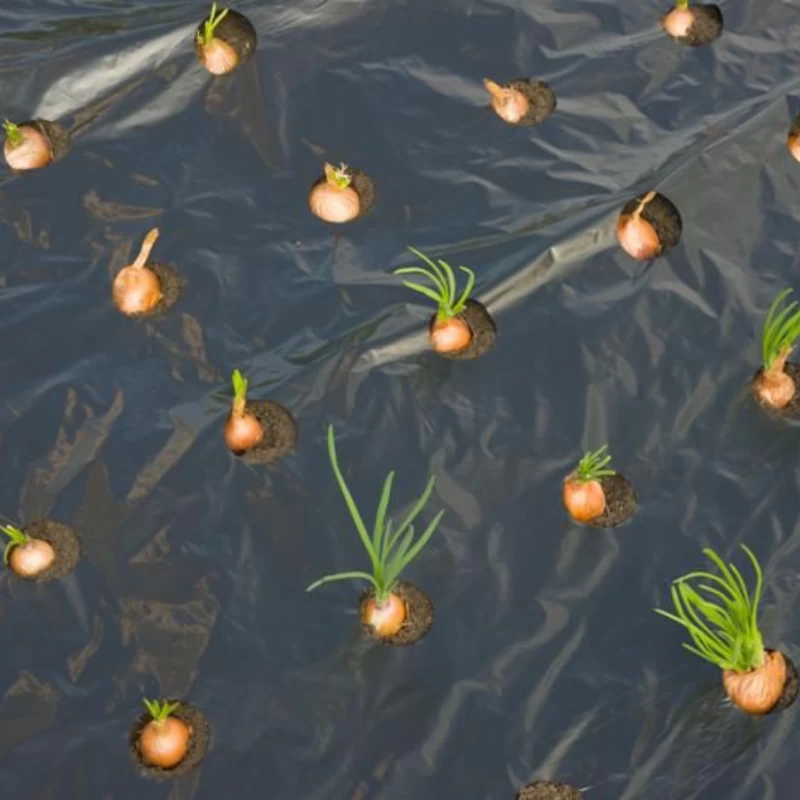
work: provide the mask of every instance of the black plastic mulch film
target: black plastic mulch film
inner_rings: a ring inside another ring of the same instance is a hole
[[[237,5],[258,30],[258,51],[233,74],[215,79],[198,64],[192,37],[209,7],[199,3],[22,0],[0,11],[2,116],[59,121],[71,134],[70,152],[43,170],[0,175],[2,386],[0,509],[6,522],[58,519],[79,533],[83,555],[70,576],[42,584],[0,577],[0,796],[23,798],[270,798],[274,800],[504,800],[536,777],[570,782],[590,800],[761,800],[796,796],[795,710],[756,720],[725,703],[718,670],[682,650],[683,632],[651,611],[669,603],[670,580],[704,564],[704,545],[739,563],[739,543],[749,544],[765,569],[762,627],[766,644],[797,658],[797,441],[793,424],[758,409],[746,386],[760,363],[760,326],[777,291],[797,284],[800,169],[785,146],[800,91],[797,5],[779,2],[723,3],[723,35],[704,47],[681,46],[660,30],[661,5],[635,2],[299,1]],[[436,486],[422,519],[447,511],[431,542],[403,576],[425,590],[435,606],[434,628],[418,645],[396,649],[373,642],[358,625],[359,583],[341,582],[305,594],[307,584],[326,573],[368,566],[327,458],[326,425],[335,426],[339,462],[369,525],[387,471],[396,470],[392,515],[403,514],[434,474]],[[475,361],[438,358],[426,340],[432,305],[405,288],[391,270],[415,262],[407,246],[477,272],[476,298],[498,325],[496,346]],[[210,722],[211,748],[198,768],[172,783],[156,784],[132,767],[127,738],[146,697],[186,698]],[[561,500],[561,482],[583,453],[605,443],[638,496],[635,514],[622,528],[579,527],[569,522]],[[271,399],[291,410],[300,430],[295,452],[270,465],[248,464],[227,452],[222,436],[236,366],[249,378],[252,399]],[[186,280],[179,301],[160,318],[129,320],[111,304],[110,284],[154,226],[162,232],[152,255]],[[683,226],[679,243],[655,261],[634,261],[616,244],[616,216],[629,200],[655,189],[679,208]],[[306,199],[325,162],[355,164],[375,182],[375,207],[355,223],[328,226],[310,214]],[[484,77],[503,83],[521,78],[545,81],[558,98],[553,115],[536,126],[505,125],[489,108]]]

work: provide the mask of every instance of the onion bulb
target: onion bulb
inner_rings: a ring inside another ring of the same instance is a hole
[[[198,44],[196,49],[199,60],[208,72],[214,75],[223,75],[232,71],[238,66],[239,58],[235,49],[221,38],[215,37],[207,44]]]
[[[618,219],[616,229],[617,238],[621,246],[631,257],[641,260],[648,260],[656,257],[660,252],[662,248],[658,235],[652,225],[642,217],[643,210],[656,196],[656,192],[650,191],[640,202],[635,210],[629,214],[621,214]]]
[[[326,163],[325,168],[325,180],[317,183],[311,190],[308,201],[310,210],[318,217],[324,221],[331,223],[344,223],[355,219],[361,211],[361,204],[359,195],[352,185],[352,177],[348,171],[346,165],[342,164],[338,169]]]
[[[55,551],[50,543],[41,539],[29,538],[24,543],[13,546],[8,555],[8,563],[13,572],[21,577],[30,578],[35,577],[46,571],[53,563],[55,559]]]
[[[664,31],[674,39],[686,38],[695,22],[695,12],[687,6],[677,6],[662,17],[661,24]]]
[[[407,617],[407,608],[405,602],[397,595],[390,592],[384,602],[379,605],[373,596],[366,602],[362,614],[362,621],[369,626],[376,635],[383,638],[389,638],[397,634]]]
[[[150,312],[154,309],[162,298],[162,288],[158,276],[150,269],[146,265],[150,253],[159,235],[158,229],[154,228],[146,236],[139,253],[134,263],[123,268],[115,277],[112,288],[112,299],[119,311],[129,316],[134,316]]]
[[[234,397],[231,410],[225,425],[224,436],[226,444],[235,455],[240,455],[254,448],[263,440],[265,432],[261,422],[251,413],[247,409],[247,396],[248,380],[242,376],[241,372],[237,369],[232,373],[232,383],[234,391]]]
[[[472,331],[467,323],[460,316],[452,316],[442,320],[437,319],[430,330],[429,337],[433,349],[439,353],[453,353],[464,349],[470,345],[473,337]]]
[[[790,153],[795,160],[800,161],[800,133],[795,132],[790,134],[787,141],[787,145]]]
[[[513,87],[503,87],[486,77],[483,82],[485,87],[490,94],[492,107],[499,117],[509,124],[517,124],[529,113],[530,103],[524,93]]]
[[[777,651],[765,652],[763,665],[746,673],[723,670],[723,686],[728,696],[736,707],[752,715],[764,715],[773,709],[779,700],[784,690],[787,674],[786,662],[782,654]]]
[[[45,167],[53,160],[53,152],[49,141],[45,135],[32,125],[24,125],[18,126],[7,120],[3,123],[6,136],[4,147],[4,156],[9,166],[13,169],[21,171]]]
[[[755,383],[755,391],[760,401],[766,406],[779,409],[788,406],[795,396],[796,388],[794,381],[784,369],[787,358],[792,351],[792,347],[786,347],[776,356],[768,369],[764,369],[757,377]]]
[[[605,511],[606,505],[605,493],[600,482],[596,480],[581,481],[576,474],[572,473],[563,482],[563,502],[570,516],[577,521],[584,523],[589,522],[600,516]]]
[[[192,732],[191,726],[174,716],[169,716],[162,720],[151,720],[141,731],[138,742],[138,748],[143,761],[148,765],[166,769],[174,768],[186,757]]]

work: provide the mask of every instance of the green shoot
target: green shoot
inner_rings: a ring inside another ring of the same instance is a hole
[[[591,451],[586,452],[579,462],[576,471],[576,479],[580,482],[596,481],[604,477],[615,475],[615,471],[606,467],[611,462],[611,456],[606,454],[608,446],[607,444],[593,452]]]
[[[332,185],[341,190],[347,188],[352,182],[352,176],[349,171],[347,165],[343,163],[337,168],[326,162],[324,168],[325,177],[328,184]]]
[[[768,372],[779,359],[784,358],[776,366],[782,371],[783,364],[795,341],[800,335],[800,310],[797,310],[798,301],[794,301],[780,308],[793,289],[787,288],[780,292],[773,301],[765,319],[762,334],[762,355],[764,370]]]
[[[306,591],[311,591],[328,582],[353,579],[365,580],[373,585],[375,592],[375,600],[378,605],[384,604],[403,571],[419,554],[431,538],[445,512],[440,511],[416,541],[412,523],[428,501],[434,486],[435,478],[431,477],[424,491],[404,520],[395,528],[391,519],[387,519],[386,514],[390,499],[394,472],[390,472],[385,479],[377,509],[372,534],[369,533],[340,470],[336,454],[333,427],[328,427],[328,451],[333,470],[357,531],[371,563],[372,572],[354,571],[328,575],[311,584]]]
[[[161,701],[155,700],[153,701],[143,698],[143,702],[155,723],[162,722],[174,712],[179,707],[180,703],[170,703],[165,700]]]
[[[3,123],[3,128],[6,136],[12,147],[13,148],[19,146],[23,141],[23,136],[18,125],[6,119]]]
[[[30,537],[18,528],[10,525],[0,525],[0,530],[8,536],[10,540],[7,544],[4,551],[4,562],[7,564],[12,549],[17,546],[25,544],[30,541]]]
[[[688,8],[689,2],[689,0],[676,0],[676,8],[680,9],[684,9]]]
[[[756,576],[756,585],[751,597],[738,569],[732,564],[726,566],[713,550],[707,548],[702,551],[717,567],[722,576],[700,571],[688,574],[673,582],[671,593],[676,613],[672,614],[659,609],[653,609],[659,614],[685,627],[695,645],[683,644],[686,649],[722,669],[744,673],[760,667],[764,660],[763,641],[757,625],[757,612],[762,590],[762,571],[754,555],[746,545],[740,545],[751,560]],[[688,583],[695,578],[710,582],[697,585],[697,589],[705,593],[705,598]]]
[[[202,46],[208,46],[214,37],[216,29],[229,12],[228,8],[223,9],[217,14],[217,5],[215,1],[212,5],[211,12],[207,20],[203,23],[202,32],[198,31],[196,37],[197,43]]]
[[[243,413],[246,406],[246,398],[249,382],[237,368],[232,372],[232,384],[234,393],[233,408],[234,413]]]
[[[475,273],[470,269],[463,266],[458,267],[467,275],[467,283],[463,292],[458,297],[454,271],[447,262],[440,260],[436,263],[414,248],[408,247],[410,251],[428,265],[428,269],[418,266],[401,268],[394,270],[394,274],[417,274],[428,278],[433,284],[435,289],[410,281],[402,281],[406,287],[420,293],[433,300],[437,305],[437,321],[444,321],[460,313],[463,309],[475,283]]]

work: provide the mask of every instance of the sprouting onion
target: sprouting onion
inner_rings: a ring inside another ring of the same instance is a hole
[[[765,318],[762,333],[762,355],[763,369],[754,383],[754,389],[760,402],[771,408],[784,408],[793,400],[796,390],[794,379],[785,371],[786,362],[800,333],[800,312],[797,301],[785,302],[792,290],[787,287],[775,297]]]
[[[206,46],[210,45],[216,30],[223,19],[227,16],[229,9],[225,8],[217,12],[217,3],[213,2],[210,14],[206,21],[203,23],[202,30],[197,32],[196,37],[197,43],[202,46]]]

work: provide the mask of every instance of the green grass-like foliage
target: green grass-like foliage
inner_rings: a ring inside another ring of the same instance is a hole
[[[208,46],[214,37],[214,34],[218,26],[228,13],[228,8],[223,9],[217,13],[217,5],[215,1],[212,5],[210,14],[208,18],[203,24],[202,32],[198,30],[196,38],[199,45]]]
[[[800,334],[800,310],[798,310],[798,300],[784,305],[784,302],[793,289],[787,288],[779,293],[773,301],[765,319],[762,334],[762,354],[764,370],[769,370],[775,360],[792,346]]]
[[[18,125],[7,119],[3,123],[3,128],[7,138],[14,148],[23,142],[23,136]]]
[[[249,383],[248,379],[243,376],[239,369],[235,369],[232,374],[232,385],[234,393],[234,401],[245,402]]]
[[[763,585],[761,568],[751,550],[746,545],[741,545],[753,565],[756,576],[755,590],[750,594],[739,570],[732,564],[726,566],[719,556],[709,547],[702,551],[719,570],[720,575],[700,571],[687,574],[673,582],[671,592],[675,613],[654,609],[659,614],[687,628],[694,645],[682,644],[686,649],[720,668],[741,672],[747,672],[764,664],[764,650],[762,637],[757,624],[757,613]],[[694,580],[701,580],[696,589],[689,582]]]
[[[12,549],[16,546],[23,545],[30,541],[30,537],[21,530],[11,525],[0,525],[0,530],[8,536],[10,540],[7,544],[4,550],[4,562],[7,563]]]
[[[143,698],[143,702],[152,718],[156,722],[162,722],[174,712],[181,704],[177,702],[171,703],[165,700],[161,701]]]
[[[359,536],[371,562],[372,572],[354,571],[339,573],[326,576],[309,585],[306,591],[312,591],[322,585],[333,581],[359,579],[371,583],[375,591],[375,601],[380,604],[385,602],[404,569],[414,560],[431,538],[445,512],[440,511],[417,540],[412,522],[425,506],[434,487],[435,477],[431,477],[424,491],[404,520],[395,529],[392,520],[386,517],[394,476],[393,471],[388,474],[384,482],[371,535],[368,531],[340,470],[336,454],[333,426],[328,427],[328,451],[333,470]]]
[[[606,444],[594,452],[590,451],[586,452],[579,462],[577,468],[577,479],[582,482],[596,481],[604,477],[616,474],[614,470],[607,468],[607,466],[611,461],[611,456],[606,454],[609,445]]]
[[[406,287],[420,293],[433,300],[437,305],[437,318],[441,321],[449,319],[462,311],[475,283],[475,273],[470,269],[463,266],[458,267],[467,275],[467,284],[462,293],[457,296],[457,286],[454,272],[452,268],[447,262],[440,260],[436,263],[415,248],[409,247],[410,251],[428,265],[427,269],[419,266],[411,267],[405,267],[394,270],[394,274],[417,274],[428,278],[434,285],[434,289],[412,281],[402,281]]]

